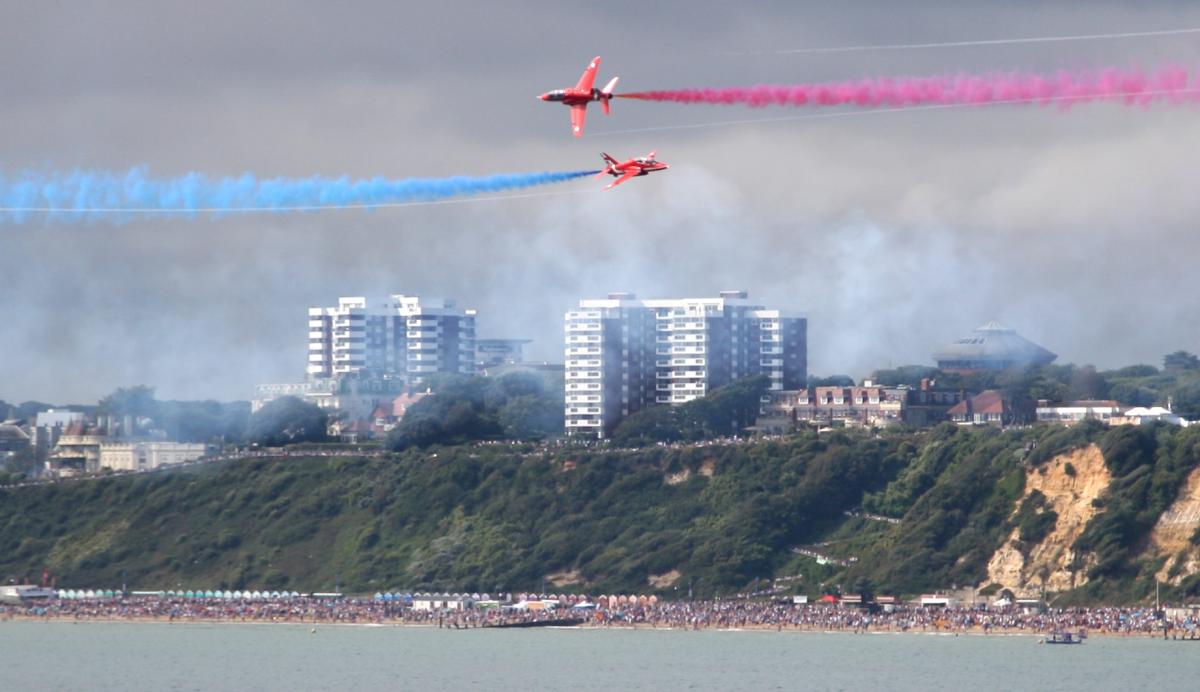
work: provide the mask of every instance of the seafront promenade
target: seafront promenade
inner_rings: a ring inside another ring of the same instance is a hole
[[[1200,621],[1191,616],[1157,617],[1152,608],[1085,608],[1051,609],[1042,612],[958,607],[940,608],[901,606],[889,612],[869,613],[860,609],[821,604],[797,605],[763,601],[662,601],[652,604],[534,609],[510,607],[424,610],[400,603],[387,603],[372,599],[324,599],[303,597],[272,601],[240,601],[146,597],[121,597],[102,600],[52,600],[36,604],[0,606],[0,620],[109,621],[352,624],[408,625],[468,629],[569,617],[581,619],[584,627],[688,629],[760,629],[785,631],[961,633],[988,634],[1043,634],[1054,631],[1083,629],[1091,634],[1164,637],[1189,637],[1195,634]]]

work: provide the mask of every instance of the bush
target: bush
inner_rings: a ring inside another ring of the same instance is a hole
[[[317,406],[291,396],[285,396],[265,404],[262,408],[251,416],[246,438],[252,443],[269,446],[273,446],[307,442],[319,442],[327,440],[327,414]]]

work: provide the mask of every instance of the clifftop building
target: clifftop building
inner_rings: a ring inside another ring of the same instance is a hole
[[[948,372],[968,373],[985,370],[1004,370],[1012,367],[1049,364],[1057,358],[1056,354],[1020,336],[1012,329],[991,321],[964,337],[958,339],[933,355],[939,369]]]
[[[381,403],[389,402],[408,387],[420,386],[429,375],[436,373],[473,374],[476,370],[475,310],[459,308],[454,300],[425,298],[395,294],[383,298],[341,297],[335,307],[309,307],[306,377],[303,383],[259,384],[251,401],[253,411],[282,396],[295,396],[352,419],[366,417]]]
[[[454,300],[434,300],[402,295],[392,295],[381,300],[362,297],[341,297],[336,307],[315,307],[308,310],[308,362],[306,371],[309,380],[336,378],[358,373],[383,378],[399,378],[409,383],[417,383],[430,373],[445,372],[469,374],[475,372],[475,309],[459,309]]]
[[[749,302],[744,291],[725,291],[715,298],[638,300],[633,294],[615,293],[604,299],[581,300],[578,308],[565,313],[565,410],[567,434],[606,437],[623,417],[652,404],[681,404],[704,396],[711,390],[748,376],[767,375],[772,390],[799,389],[807,379],[806,318],[790,316]]]

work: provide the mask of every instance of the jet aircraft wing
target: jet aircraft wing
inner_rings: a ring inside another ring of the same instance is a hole
[[[584,72],[574,90],[582,92],[591,92],[600,62],[600,56],[596,56],[591,62]]]
[[[632,167],[625,171],[623,175],[604,188],[608,189],[616,186],[639,174],[639,169],[635,167]]]
[[[577,137],[582,136],[587,112],[586,104],[580,104],[571,106],[571,121],[573,134]]]

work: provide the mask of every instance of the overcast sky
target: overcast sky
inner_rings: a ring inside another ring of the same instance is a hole
[[[1160,360],[1170,350],[1200,350],[1196,278],[1200,249],[1200,113],[1195,107],[995,107],[625,132],[813,112],[616,101],[609,119],[593,107],[584,139],[571,138],[567,109],[532,98],[545,90],[572,85],[592,55],[603,55],[599,83],[619,74],[625,90],[1022,69],[1048,71],[1108,66],[1200,65],[1200,34],[1147,38],[828,54],[771,54],[786,49],[1200,28],[1200,8],[1189,2],[1050,2],[672,3],[221,1],[0,2],[0,173],[148,166],[152,174],[426,176],[594,168],[602,150],[624,158],[656,149],[672,170],[602,193],[592,179],[545,189],[565,194],[505,201],[385,210],[106,224],[0,223],[0,399],[86,402],[124,385],[150,384],[165,398],[249,398],[255,383],[297,381],[304,376],[306,307],[336,303],[337,296],[397,293],[452,297],[479,310],[479,336],[533,337],[533,356],[561,362],[561,314],[579,299],[627,289],[643,297],[705,296],[738,287],[771,306],[808,314],[811,371],[865,376],[874,368],[924,362],[943,344],[994,318],[1059,354],[1059,361],[1111,366]]]

